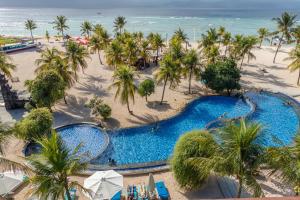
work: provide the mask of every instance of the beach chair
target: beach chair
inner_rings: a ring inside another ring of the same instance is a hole
[[[169,193],[163,181],[160,181],[155,183],[156,188],[159,198],[159,199],[164,200],[168,200],[170,197]]]
[[[76,198],[76,191],[78,191],[74,188],[72,188],[69,190],[71,198],[73,200],[77,199]],[[64,196],[64,200],[68,200],[68,198],[66,194]]]

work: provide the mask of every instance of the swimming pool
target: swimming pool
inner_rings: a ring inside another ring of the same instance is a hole
[[[241,99],[232,97],[216,96],[209,96],[200,98],[192,102],[180,113],[172,118],[148,125],[137,127],[106,131],[102,130],[100,132],[106,132],[109,137],[109,143],[105,151],[98,157],[92,160],[90,164],[99,165],[107,165],[109,158],[116,161],[117,166],[132,166],[147,163],[157,163],[165,161],[171,156],[175,143],[181,135],[188,131],[205,128],[208,123],[219,118],[221,115],[225,118],[235,118],[250,115],[249,120],[262,123],[263,127],[263,133],[261,138],[259,138],[259,142],[267,146],[274,146],[279,145],[274,138],[281,140],[283,144],[290,144],[298,129],[299,125],[299,119],[295,110],[293,107],[284,105],[285,100],[277,96],[270,93],[260,93],[249,92],[245,95],[257,105],[256,110],[252,113],[251,107],[248,103]],[[74,148],[76,143],[69,143],[70,140],[82,141],[84,145],[84,150],[97,151],[92,144],[101,143],[100,139],[95,137],[95,133],[91,134],[84,134],[76,129],[76,125],[69,127],[68,134],[60,134],[70,149]],[[62,131],[58,130],[59,134]]]

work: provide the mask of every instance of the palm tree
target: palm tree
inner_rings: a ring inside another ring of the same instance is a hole
[[[8,55],[3,52],[0,52],[0,72],[2,73],[9,78],[13,77],[12,76],[11,71],[15,70],[16,66],[10,62],[13,60]]]
[[[260,41],[259,49],[260,47],[261,49],[262,43],[265,39],[268,39],[266,37],[270,34],[267,28],[261,28],[259,30],[258,28],[258,32]]]
[[[288,69],[289,68],[291,72],[293,72],[297,70],[299,70],[298,80],[297,81],[297,85],[299,85],[300,77],[300,46],[298,45],[297,47],[290,52],[289,53],[289,57],[288,57],[283,60],[289,60],[292,62],[288,65]]]
[[[129,100],[131,99],[133,102],[134,104],[134,96],[137,88],[136,87],[134,84],[134,80],[137,75],[136,71],[131,67],[126,65],[122,65],[116,69],[113,76],[114,80],[113,84],[110,86],[117,88],[116,95],[115,93],[115,98],[119,97],[122,104],[126,104],[127,106],[128,112],[132,114],[132,112],[129,107]]]
[[[226,32],[226,31],[225,27],[221,26],[220,26],[217,31],[217,33],[219,40],[218,38],[219,42],[219,46],[220,46],[222,41],[223,41],[223,38]]]
[[[105,51],[105,55],[107,64],[111,66],[115,66],[114,67],[116,70],[117,66],[123,63],[122,55],[123,51],[123,49],[119,41],[115,40],[113,40],[110,45],[109,45]]]
[[[61,15],[62,16],[57,16],[54,22],[53,21],[54,26],[53,28],[57,30],[57,31],[61,33],[63,39],[64,41],[64,31],[69,29],[69,26],[67,24],[67,19],[66,17]]]
[[[137,59],[138,47],[136,43],[132,38],[128,38],[125,43],[123,51],[124,57],[126,58],[127,62],[127,63],[129,66],[133,66],[136,62],[138,58]]]
[[[172,37],[176,37],[181,40],[181,41],[185,43],[185,47],[187,51],[188,45],[188,39],[189,39],[186,33],[184,33],[184,31],[180,28],[174,32],[174,36]]]
[[[147,41],[142,41],[142,42],[139,49],[139,54],[142,59],[143,57],[144,67],[146,67],[146,64],[150,56],[149,47],[149,42]]]
[[[299,45],[300,43],[300,25],[297,26],[297,27],[292,30],[292,34],[296,42],[296,45]]]
[[[40,58],[36,59],[35,62],[35,63],[38,67],[35,71],[35,73],[39,73],[41,71],[45,70],[49,70],[51,68],[51,64],[62,55],[62,52],[61,52],[57,49],[54,47],[52,48],[47,48],[41,52]]]
[[[255,178],[255,174],[260,166],[264,160],[265,154],[265,150],[262,145],[261,145],[256,142],[259,137],[261,133],[261,125],[253,123],[249,124],[242,118],[238,124],[233,122],[229,124],[222,129],[220,129],[218,135],[220,138],[219,142],[220,154],[214,159],[218,159],[221,161],[216,165],[216,169],[219,173],[231,176],[235,176],[238,181],[238,188],[237,197],[240,198],[243,186],[247,187],[253,191],[256,198],[262,195],[262,190],[260,186],[257,182]]]
[[[123,30],[126,23],[127,23],[125,17],[121,16],[119,16],[115,19],[114,24],[115,31],[117,34],[121,34]]]
[[[46,30],[45,37],[45,39],[46,37],[48,44],[50,39],[50,35],[48,31],[48,30]]]
[[[66,194],[66,199],[71,200],[70,189],[76,187],[82,190],[87,191],[86,189],[77,182],[69,179],[70,176],[73,176],[81,172],[86,169],[87,163],[83,161],[82,156],[79,155],[80,145],[72,152],[67,149],[64,143],[57,133],[53,132],[50,137],[46,137],[39,140],[36,142],[41,146],[41,150],[40,154],[33,155],[27,158],[28,164],[33,167],[34,175],[29,178],[29,183],[32,187],[31,194],[36,196],[40,199],[50,199],[56,200],[61,199],[65,199]]]
[[[174,61],[172,55],[170,54],[166,54],[160,63],[160,65],[159,69],[155,72],[154,76],[157,82],[159,83],[163,82],[163,90],[161,99],[160,104],[164,103],[163,102],[165,92],[165,88],[168,81],[176,83],[178,83],[180,79],[180,70],[177,70],[180,68],[180,64],[178,61]]]
[[[29,30],[31,34],[32,41],[34,42],[33,31],[34,30],[38,27],[37,26],[35,22],[31,19],[27,19],[29,20],[26,20],[25,25],[26,30]]]
[[[159,51],[159,50],[165,46],[164,43],[164,42],[160,34],[156,33],[157,34],[154,34],[150,40],[149,39],[152,49],[155,50],[156,50],[156,60],[155,58],[156,63],[158,63]]]
[[[68,63],[74,72],[75,74],[75,79],[77,82],[77,72],[79,69],[80,66],[83,72],[88,66],[86,59],[89,58],[90,60],[90,56],[88,51],[85,47],[78,44],[74,42],[68,42],[67,46],[66,47],[65,59],[69,62]]]
[[[276,59],[279,49],[281,46],[282,41],[284,37],[288,40],[290,40],[291,36],[290,31],[291,33],[291,28],[293,27],[296,22],[296,17],[298,16],[290,14],[286,12],[284,12],[281,16],[281,17],[274,18],[273,20],[276,21],[277,25],[278,32],[282,34],[281,35],[277,49],[273,60],[273,63],[275,63]]]
[[[208,47],[203,50],[203,54],[206,60],[206,63],[209,64],[216,63],[216,62],[220,56],[220,54],[219,47],[215,45],[213,45]]]
[[[230,46],[231,38],[231,33],[230,32],[226,32],[226,34],[225,32],[222,39],[222,43],[225,48],[224,56],[226,56],[228,49],[229,44]]]
[[[248,50],[246,54],[247,54],[248,58],[248,64],[250,60],[251,59],[256,59],[256,57],[251,51],[255,46],[258,42],[258,39],[254,36],[248,36],[246,37],[247,43],[247,48]]]
[[[90,33],[91,33],[93,29],[93,25],[88,21],[84,21],[81,26],[81,31],[82,35],[86,35],[88,39],[89,37],[90,39]]]
[[[199,72],[199,68],[198,70],[197,65],[199,61],[197,53],[195,49],[191,49],[191,50],[187,52],[183,59],[183,62],[185,66],[183,69],[183,73],[187,78],[188,76],[189,84],[188,91],[190,95],[191,93],[191,85],[192,75],[197,76]]]
[[[98,54],[99,60],[101,65],[103,64],[101,58],[100,51],[103,50],[103,44],[100,37],[97,35],[93,35],[90,40],[90,43],[89,44],[91,49],[90,49],[92,53],[93,53],[97,52]]]
[[[292,145],[288,146],[283,146],[274,148],[274,147],[268,149],[267,154],[268,152],[268,159],[270,167],[271,168],[273,169],[272,174],[276,172],[279,172],[280,178],[282,181],[288,185],[290,185],[294,186],[294,190],[296,195],[298,196],[299,195],[300,185],[300,176],[299,172],[300,160],[300,135],[298,134],[297,134]]]

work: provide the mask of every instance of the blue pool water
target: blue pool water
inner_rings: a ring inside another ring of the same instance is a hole
[[[79,155],[83,155],[83,160],[90,160],[97,157],[106,149],[108,142],[108,138],[107,134],[103,133],[100,129],[94,126],[87,124],[81,124],[79,125],[75,125],[58,128],[57,131],[59,133],[67,147],[71,150],[75,149],[78,145],[82,145],[78,153]]]
[[[209,96],[195,100],[186,107],[183,112],[172,118],[148,125],[138,127],[121,129],[107,132],[110,141],[108,146],[101,156],[91,161],[92,164],[107,164],[109,158],[114,159],[118,165],[143,163],[148,162],[163,161],[168,159],[172,153],[175,144],[179,137],[186,132],[197,129],[203,129],[210,122],[217,119],[223,115],[227,118],[234,118],[247,115],[252,111],[249,104],[240,99],[231,97],[217,96]],[[256,111],[250,116],[250,120],[263,124],[263,132],[259,142],[267,146],[274,146],[279,145],[276,140],[281,140],[283,144],[290,144],[299,126],[299,121],[295,110],[290,106],[284,105],[285,100],[271,94],[265,93],[261,94],[250,92],[245,95],[250,98],[257,106]],[[64,129],[61,133],[63,139],[71,150],[81,141],[86,145],[83,151],[97,152],[97,148],[102,145],[99,129],[93,129],[95,128],[71,126],[71,128]]]

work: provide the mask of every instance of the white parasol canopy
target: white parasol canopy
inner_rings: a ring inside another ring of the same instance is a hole
[[[21,185],[24,179],[24,175],[22,172],[18,171],[14,172],[10,171],[6,171],[8,172],[0,173],[0,196],[4,196],[8,195],[16,189]]]
[[[89,190],[90,190],[90,196],[89,194],[90,199],[97,200],[111,199],[115,194],[122,190],[123,186],[123,176],[119,174],[113,170],[108,170],[110,171],[100,171],[96,172],[91,176],[84,180],[84,187]]]

